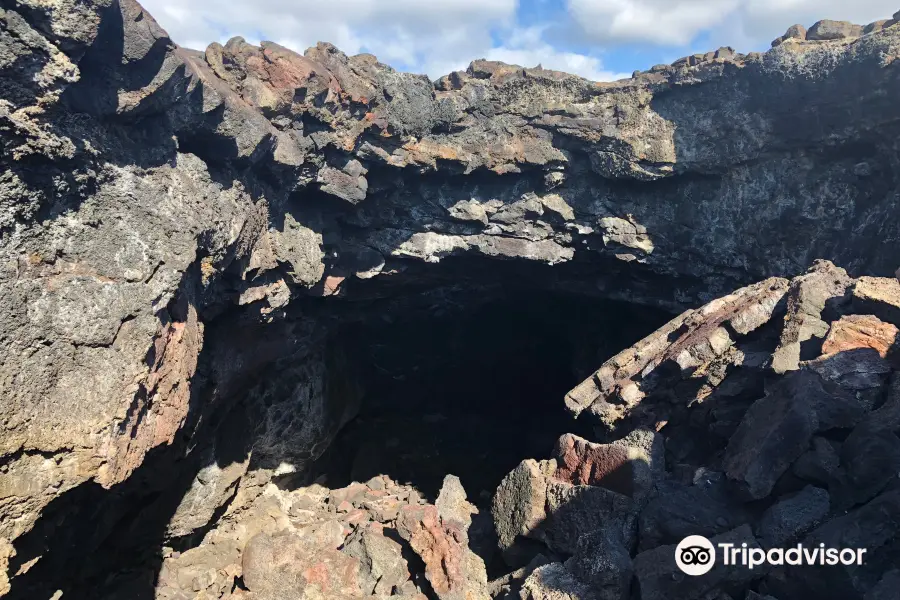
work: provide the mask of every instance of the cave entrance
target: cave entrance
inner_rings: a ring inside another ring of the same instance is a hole
[[[391,322],[376,319],[339,335],[356,340],[364,397],[358,417],[344,427],[312,473],[325,476],[329,487],[340,487],[381,474],[414,486],[433,501],[446,474],[459,476],[473,503],[487,505],[501,479],[524,458],[546,455],[563,433],[590,434],[564,410],[564,395],[596,369],[604,360],[650,333],[670,319],[670,313],[638,305],[555,292],[512,291],[443,315],[417,313]]]

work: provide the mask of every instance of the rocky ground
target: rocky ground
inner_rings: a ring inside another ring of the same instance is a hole
[[[0,6],[0,435],[0,594],[29,600],[62,588],[69,597],[101,594],[92,587],[128,557],[146,555],[154,573],[208,536],[225,535],[261,497],[288,507],[291,493],[270,488],[309,471],[359,410],[366,395],[354,328],[471,310],[513,288],[522,298],[549,290],[632,306],[608,317],[656,326],[659,309],[681,316],[613,359],[566,397],[565,404],[587,442],[568,437],[572,450],[520,468],[506,485],[536,478],[531,524],[570,501],[590,497],[623,524],[626,549],[602,536],[578,550],[579,518],[543,532],[499,522],[502,562],[483,556],[492,579],[522,568],[503,585],[538,598],[587,593],[578,557],[610,544],[610,593],[665,594],[665,575],[650,581],[642,555],[672,543],[662,532],[641,539],[641,521],[659,489],[702,496],[724,476],[730,500],[751,513],[714,534],[752,531],[762,541],[760,514],[792,492],[807,493],[820,509],[828,493],[827,525],[806,535],[866,537],[881,562],[855,572],[833,571],[818,584],[803,573],[771,573],[754,582],[722,580],[710,589],[683,593],[741,595],[748,586],[785,600],[793,584],[840,598],[864,597],[892,587],[885,565],[896,563],[893,391],[896,282],[887,279],[900,261],[900,140],[900,15],[865,26],[829,21],[791,28],[764,53],[719,48],[604,84],[553,71],[478,60],[435,82],[322,43],[300,54],[267,41],[256,47],[239,38],[198,51],[179,47],[135,0],[15,0]],[[414,502],[417,512],[396,529],[412,582],[422,594],[437,593],[438,577],[426,586],[428,543],[451,555],[477,537]],[[628,490],[598,487],[571,456],[651,452],[661,437],[666,456]],[[271,578],[244,575],[244,538],[239,538],[220,589],[202,592],[263,594]],[[365,566],[324,529],[335,563],[359,575]],[[332,573],[320,566],[293,581],[315,598]],[[846,274],[825,263],[797,279],[819,257],[843,266]],[[197,595],[192,586],[167,579],[170,590]],[[540,555],[552,562],[531,574],[527,565]],[[480,574],[464,588],[483,595]],[[513,367],[497,373],[498,382],[518,377]],[[587,323],[566,335],[594,336]],[[288,539],[297,557],[313,551]],[[603,362],[588,351],[578,360]]]
[[[855,280],[829,262],[818,262],[807,274],[791,279],[769,279],[687,312],[611,360],[569,395],[569,407],[595,422],[597,443],[572,434],[563,435],[545,459],[526,459],[503,479],[490,502],[470,502],[458,478],[448,474],[433,504],[412,487],[382,476],[330,490],[326,481],[288,491],[271,484],[247,509],[228,515],[194,547],[180,553],[166,547],[154,594],[159,600],[405,598],[451,600],[519,599],[524,600],[737,600],[782,599],[887,600],[897,598],[900,557],[900,281],[866,277]],[[715,567],[707,576],[687,577],[674,565],[675,545],[689,534],[764,550],[796,545],[867,549],[863,566]],[[123,582],[121,599],[134,592]]]

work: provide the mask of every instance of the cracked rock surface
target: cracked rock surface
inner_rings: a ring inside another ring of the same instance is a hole
[[[852,510],[820,535],[839,536],[873,514],[894,514],[896,499],[863,458],[869,446],[885,449],[885,468],[893,468],[896,430],[872,425],[871,415],[895,416],[883,390],[896,386],[892,350],[900,311],[894,247],[900,235],[899,26],[895,18],[863,26],[829,21],[792,29],[766,53],[739,54],[728,48],[654,67],[627,80],[601,84],[562,73],[480,60],[437,81],[396,71],[369,55],[348,56],[325,42],[300,54],[266,41],[256,47],[239,38],[198,51],[179,47],[135,0],[19,0],[0,7],[0,580],[0,596],[31,569],[72,504],[90,512],[97,496],[126,498],[119,508],[97,503],[91,548],[135,515],[127,505],[170,513],[164,541],[188,540],[255,502],[273,479],[304,471],[355,413],[362,393],[354,384],[354,365],[334,339],[338,321],[380,318],[452,301],[460,286],[476,297],[513,282],[680,312],[697,306],[607,364],[566,397],[566,407],[604,431],[690,429],[680,409],[700,410],[713,438],[712,450],[679,434],[665,449],[680,466],[705,455],[752,499],[771,498],[790,474],[827,487],[838,505]],[[543,511],[568,533],[567,499],[611,510],[631,506],[616,522],[622,530],[639,521],[637,498],[596,484],[603,470],[568,470],[568,480],[553,481],[554,505],[541,507],[539,488],[520,488],[531,504],[500,538],[527,533]],[[460,519],[426,511],[412,518],[406,533],[432,557],[453,557],[455,574],[478,570],[461,548]],[[570,580],[554,561],[539,566],[526,553],[516,568],[535,567],[524,588],[537,599],[550,582]],[[812,378],[825,393],[770,416],[765,404],[794,393],[799,378]],[[891,587],[869,575],[842,571],[833,589],[852,594]],[[278,530],[259,540],[258,557],[278,546],[301,558],[311,550]],[[614,587],[624,580],[626,539],[609,541],[617,558],[596,575]],[[758,439],[773,444],[779,427],[796,428],[795,446],[748,455]],[[390,560],[375,566],[339,594],[367,593],[375,569],[397,575]],[[590,551],[549,529],[550,553]],[[478,574],[476,589],[444,582],[448,599],[489,589]],[[173,486],[182,492],[170,508],[148,501]],[[388,545],[359,538],[356,554],[382,553]],[[329,549],[335,569],[357,564],[337,547]],[[657,473],[652,469],[627,479],[642,490]],[[208,571],[190,576],[232,594]],[[538,463],[521,474],[552,479]],[[573,451],[570,456],[605,460],[607,454]],[[365,308],[384,298],[395,302],[388,310]],[[235,446],[252,448],[252,455],[229,456]],[[774,363],[782,384],[765,380]],[[320,584],[286,573],[300,587]],[[772,582],[804,583],[792,574]]]

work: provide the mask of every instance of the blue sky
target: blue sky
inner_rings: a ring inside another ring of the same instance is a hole
[[[808,26],[822,18],[851,21],[862,24],[890,16],[900,8],[896,0],[251,0],[145,0],[141,2],[179,44],[201,50],[213,41],[223,42],[237,34],[254,43],[267,38],[300,52],[320,41],[329,41],[349,54],[368,52],[398,69],[429,74],[433,79],[457,69],[464,69],[472,59],[487,58],[531,67],[537,65],[570,72],[595,80],[612,80],[691,53],[729,45],[742,52],[768,49],[770,41],[796,22]]]

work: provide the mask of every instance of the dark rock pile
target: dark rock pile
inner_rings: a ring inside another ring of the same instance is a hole
[[[506,477],[494,498],[493,513],[503,554],[511,566],[554,554],[560,561],[534,570],[523,585],[521,598],[648,599],[754,598],[895,599],[900,553],[900,288],[897,280],[865,277],[855,280],[828,262],[819,262],[806,274],[791,280],[769,279],[686,313],[609,361],[567,397],[572,412],[597,423],[597,435],[616,437],[615,431],[633,430],[619,441],[601,445],[572,436],[562,437],[550,461],[527,460]],[[862,566],[782,566],[752,569],[717,564],[708,575],[686,577],[675,565],[675,545],[690,534],[766,550],[793,546],[866,549]]]
[[[844,270],[824,261],[796,279],[769,279],[686,313],[611,360],[568,396],[571,410],[596,423],[596,437],[614,439],[602,444],[569,433],[559,439],[548,460],[526,459],[500,482],[489,511],[470,504],[458,478],[447,476],[434,504],[428,504],[412,486],[398,484],[383,476],[333,491],[319,484],[286,492],[271,484],[247,509],[232,512],[195,547],[182,553],[167,548],[156,591],[159,600],[396,598],[454,600],[520,599],[525,600],[750,600],[761,599],[885,600],[896,598],[900,543],[900,283],[896,279],[850,278]],[[706,576],[687,576],[675,566],[675,546],[689,535],[764,551],[795,546],[866,549],[861,566],[715,566]]]

